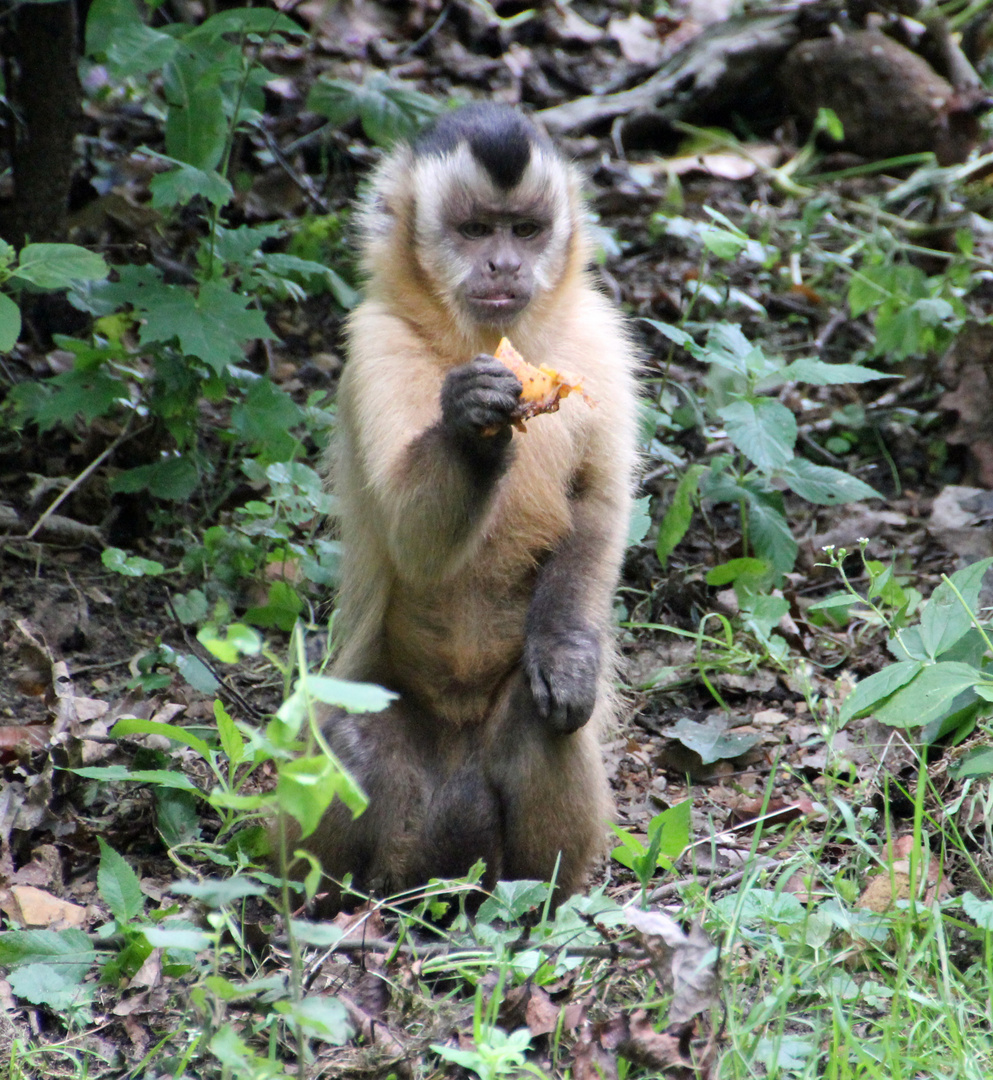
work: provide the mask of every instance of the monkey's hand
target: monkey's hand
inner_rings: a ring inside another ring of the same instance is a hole
[[[570,734],[586,724],[592,714],[595,703],[602,648],[598,636],[590,630],[578,627],[537,634],[532,632],[525,645],[523,665],[537,713],[555,733]]]
[[[477,452],[502,449],[510,439],[512,416],[518,408],[522,385],[518,377],[492,355],[480,354],[468,363],[452,369],[447,375],[441,389],[442,422],[446,430],[462,445],[467,445]]]

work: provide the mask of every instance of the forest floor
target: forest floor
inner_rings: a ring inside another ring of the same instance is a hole
[[[783,959],[797,916],[761,914],[768,937],[749,927],[742,882],[762,898],[795,898],[810,950],[812,912],[830,896],[878,916],[918,905],[954,910],[958,934],[946,964],[990,966],[990,941],[954,906],[966,893],[988,899],[993,882],[988,776],[964,777],[961,761],[989,744],[989,718],[983,706],[941,732],[879,722],[873,711],[839,722],[844,700],[860,682],[894,664],[893,620],[916,621],[924,599],[952,572],[993,555],[993,397],[988,392],[993,259],[987,182],[934,169],[916,187],[884,171],[784,186],[780,166],[799,151],[795,126],[781,125],[741,146],[725,135],[698,152],[667,148],[619,153],[608,131],[560,138],[588,175],[591,212],[603,238],[602,284],[630,314],[644,358],[646,442],[643,508],[653,523],[629,550],[618,600],[626,721],[604,744],[622,829],[645,845],[657,814],[689,803],[689,844],[640,878],[616,859],[598,868],[594,896],[610,900],[610,918],[581,913],[605,951],[542,982],[502,959],[468,975],[456,967],[425,975],[436,954],[405,945],[394,914],[365,910],[368,951],[340,949],[322,969],[316,946],[306,976],[314,989],[339,994],[361,1039],[323,1045],[307,1075],[448,1075],[431,1044],[481,1076],[516,1075],[524,1060],[505,1047],[485,1066],[475,986],[500,999],[500,1028],[527,1030],[527,1061],[543,1075],[877,1076],[852,1047],[872,1040],[884,1014],[905,1026],[882,971],[914,950],[833,927],[835,960],[816,977],[855,980],[818,997]],[[107,488],[120,457],[80,482],[37,539],[25,539],[9,521],[32,519],[122,431],[105,420],[45,431],[0,429],[0,542],[0,902],[4,930],[82,928],[95,942],[114,911],[117,937],[133,943],[108,897],[106,844],[135,871],[147,912],[169,910],[172,884],[237,865],[207,850],[222,824],[216,811],[169,802],[176,843],[163,842],[164,787],[93,779],[69,768],[174,769],[206,791],[214,778],[194,749],[151,736],[120,739],[107,734],[121,716],[211,730],[217,698],[237,721],[260,729],[284,699],[290,635],[266,628],[267,654],[221,665],[177,614],[173,595],[203,583],[183,574],[123,577],[100,561],[107,544],[174,566],[210,525],[231,528],[236,508],[259,489],[233,481],[216,501],[185,507]],[[437,26],[437,5],[413,4],[405,22],[385,4],[297,5],[312,37],[271,55],[269,134],[285,146],[313,134],[302,89],[320,74],[354,79],[381,67],[433,97],[483,95],[545,109],[608,84],[630,85],[664,59],[663,27],[610,3],[610,24],[583,5],[551,7],[516,27],[491,21],[478,3],[463,2]],[[660,561],[659,527],[687,470],[735,451],[716,416],[721,376],[642,319],[695,328],[728,321],[771,356],[870,364],[888,379],[775,390],[797,419],[797,451],[871,485],[882,497],[817,506],[778,485],[797,555],[762,594],[785,604],[770,623],[742,611],[742,592],[712,571],[747,556],[739,503],[702,500],[680,542]],[[10,1076],[213,1076],[277,1075],[274,1028],[241,1017],[239,1035],[264,1047],[255,1058],[215,1043],[209,1062],[176,1036],[193,1025],[220,1031],[243,1004],[233,997],[191,1007],[186,985],[156,948],[132,971],[123,963],[60,1013],[43,991],[0,978],[0,1049],[14,1047]],[[189,256],[181,222],[164,231],[138,214],[149,175],[125,170],[136,146],[149,139],[147,114],[91,100],[86,137],[111,149],[121,207],[79,208],[71,239],[107,250],[151,249],[180,263]],[[342,311],[326,297],[268,312],[278,338],[246,359],[302,405],[315,389],[332,391],[342,360]],[[645,952],[617,946],[615,913],[640,900],[677,919],[690,912],[726,950],[708,986],[693,993],[652,979],[687,943],[659,945],[669,925],[640,926]],[[899,348],[876,348],[890,311],[851,312],[853,266],[904,265],[917,274],[898,298],[904,305],[953,298],[955,315],[938,324],[909,320]],[[309,208],[300,176],[246,143],[236,212],[243,223],[299,217]],[[250,904],[226,927],[213,970],[228,975],[251,955],[255,981],[285,969],[269,910]],[[374,153],[355,123],[323,150],[322,200],[337,212],[350,204]],[[18,381],[65,371],[68,355],[54,343],[41,313],[5,369]],[[989,996],[960,1031],[977,1042],[976,1073],[907,1060],[902,1076],[981,1076],[990,1056]],[[829,616],[810,606],[843,588],[838,549],[850,584],[862,594],[892,565],[892,591]],[[841,1001],[853,1027],[840,1041],[854,1064],[830,1072],[845,1056],[818,1025],[827,1001]],[[768,971],[784,963],[798,987],[762,1020],[759,1005],[775,997]],[[265,578],[227,592],[239,614],[266,601]],[[330,602],[312,606],[311,656],[321,657]],[[225,436],[211,433],[214,405],[201,409],[205,444],[222,456]],[[181,679],[175,657],[195,655],[208,678]],[[721,1010],[753,1023],[753,1041],[725,1029]],[[260,768],[245,791],[271,788],[274,773]],[[711,229],[742,242],[725,258]],[[715,979],[739,987],[721,1005]],[[306,445],[316,469],[323,452],[316,439]],[[968,253],[953,237],[972,229]]]

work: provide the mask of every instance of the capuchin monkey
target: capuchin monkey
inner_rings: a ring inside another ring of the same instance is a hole
[[[339,677],[378,683],[400,695],[386,712],[359,716],[333,711],[323,725],[328,743],[369,795],[369,808],[356,819],[340,801],[332,805],[315,834],[303,841],[333,879],[350,872],[357,887],[387,893],[466,873],[476,860],[486,860],[486,879],[557,879],[558,899],[577,891],[603,845],[612,805],[598,738],[614,716],[612,602],[627,534],[636,452],[636,360],[625,325],[586,273],[591,254],[577,173],[537,126],[511,107],[478,103],[444,115],[414,141],[391,152],[375,173],[361,211],[362,259],[368,279],[366,297],[348,320],[348,359],[340,384],[332,476],[340,507],[343,576],[334,631],[341,644],[332,672]],[[505,334],[528,361],[575,373],[595,406],[573,394],[556,413],[529,419],[525,433],[511,428],[522,383],[491,354]],[[328,900],[340,907],[337,885]]]

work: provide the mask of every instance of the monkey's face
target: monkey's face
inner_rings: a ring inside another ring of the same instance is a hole
[[[461,320],[466,319],[476,326],[508,329],[542,291],[554,288],[563,273],[573,227],[567,167],[559,160],[534,148],[531,160],[519,182],[508,190],[500,187],[463,144],[452,156],[421,163],[415,224],[416,257],[448,308]]]

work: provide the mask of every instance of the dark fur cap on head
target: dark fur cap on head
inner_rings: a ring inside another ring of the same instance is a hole
[[[520,182],[531,159],[532,147],[537,146],[554,153],[551,141],[545,133],[516,109],[508,105],[482,101],[441,115],[418,136],[412,146],[415,157],[437,156],[442,157],[452,152],[462,143],[467,143],[474,157],[487,172],[495,186],[505,191],[511,190]]]

